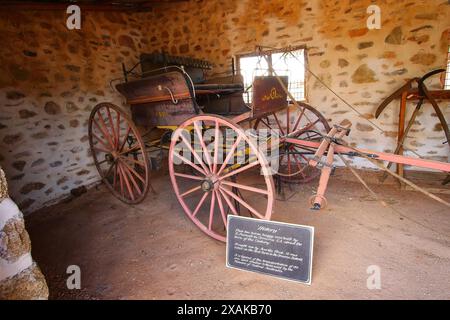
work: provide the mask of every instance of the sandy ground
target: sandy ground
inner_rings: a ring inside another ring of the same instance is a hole
[[[129,206],[117,200],[102,186],[92,189],[80,197],[27,216],[27,225],[32,241],[32,253],[46,275],[52,299],[384,299],[450,299],[450,209],[413,191],[400,191],[396,185],[373,185],[376,192],[401,213],[392,211],[371,198],[358,182],[346,181],[338,174],[332,178],[328,193],[329,207],[319,212],[310,210],[307,201],[317,183],[294,187],[288,201],[276,201],[273,220],[315,226],[315,232],[312,286],[308,286],[262,275],[225,268],[225,245],[206,236],[185,216],[174,195],[167,175],[156,177],[151,181],[158,194],[149,194],[144,202],[135,206]],[[67,290],[66,285],[66,267],[77,264],[81,269],[81,290]],[[368,276],[366,269],[372,265],[380,266],[381,273],[381,290],[368,290],[366,283]],[[449,202],[450,196],[441,195]]]

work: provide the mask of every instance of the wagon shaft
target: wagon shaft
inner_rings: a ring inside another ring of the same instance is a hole
[[[346,155],[353,156],[363,156],[377,160],[388,161],[401,164],[436,170],[446,172],[450,172],[450,163],[442,162],[431,160],[398,155],[370,150],[364,149],[357,149],[358,151],[356,153],[354,148],[349,147],[341,145],[337,145],[335,148],[335,152]],[[321,142],[302,140],[291,138],[287,138],[286,142],[310,148],[315,149],[319,148]]]

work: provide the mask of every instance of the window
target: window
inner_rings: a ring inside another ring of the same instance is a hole
[[[251,104],[252,94],[252,90],[251,86],[253,82],[253,78],[256,76],[272,75],[269,70],[267,59],[278,76],[288,76],[289,84],[288,88],[290,92],[297,101],[305,100],[305,49],[302,47],[293,49],[289,52],[283,51],[271,51],[263,52],[263,56],[259,54],[251,54],[238,56],[238,69],[241,75],[243,76],[244,86],[248,93],[244,95],[244,101]],[[266,56],[267,60],[263,57]]]
[[[450,90],[450,44],[448,47],[447,65],[447,70],[445,75],[444,90]]]

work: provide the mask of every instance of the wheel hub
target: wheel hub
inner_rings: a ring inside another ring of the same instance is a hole
[[[201,188],[204,192],[208,192],[219,187],[219,181],[217,177],[213,176],[212,177],[208,177],[204,180],[203,180],[201,184]]]
[[[117,158],[119,158],[120,155],[118,151],[114,150],[112,150],[112,151],[106,154],[105,155],[105,159],[110,163],[114,162]]]
[[[204,192],[208,192],[214,188],[214,184],[208,179],[209,180],[205,180],[201,183],[201,187]]]
[[[115,159],[115,156],[113,154],[109,153],[107,154],[105,154],[105,158],[108,162],[109,163],[113,163]]]

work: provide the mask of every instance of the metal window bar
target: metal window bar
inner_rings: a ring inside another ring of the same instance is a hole
[[[251,103],[252,97],[252,87],[253,77],[257,75],[269,75],[268,70],[260,68],[263,67],[248,57],[243,56],[239,58],[239,62],[240,72],[243,76],[244,80],[244,88],[249,88],[244,96],[244,101],[247,103]],[[291,93],[297,101],[305,100],[305,85],[304,81],[293,80],[289,80],[288,88]],[[290,70],[288,65],[288,69],[279,69],[274,66],[274,67],[280,75],[288,75],[292,74],[296,70]],[[254,70],[253,71],[250,77],[250,69]],[[269,57],[272,58],[272,53],[269,53]],[[304,54],[303,50],[303,59],[305,59]],[[293,79],[290,76],[289,79]],[[289,64],[289,61],[286,62]]]

